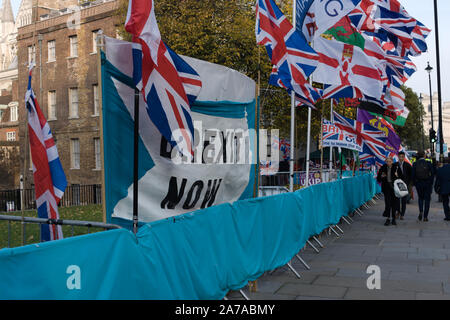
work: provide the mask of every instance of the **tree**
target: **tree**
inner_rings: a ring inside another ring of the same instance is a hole
[[[406,145],[409,149],[418,150],[422,150],[422,139],[424,135],[425,137],[425,148],[429,148],[429,144],[428,139],[425,135],[423,130],[423,125],[422,120],[425,113],[423,106],[420,102],[417,94],[410,88],[403,86],[402,90],[405,94],[405,106],[409,109],[410,113],[408,117],[407,121],[404,127],[396,127],[396,130],[401,139],[404,146]]]

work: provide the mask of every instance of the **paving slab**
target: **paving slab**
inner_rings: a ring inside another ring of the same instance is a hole
[[[398,222],[397,226],[384,226],[384,219],[381,215],[384,209],[384,200],[378,200],[376,205],[369,209],[365,209],[362,217],[355,216],[352,225],[340,224],[345,233],[338,238],[333,234],[322,233],[318,237],[325,246],[318,255],[308,245],[299,253],[312,269],[308,270],[294,257],[291,263],[301,276],[300,280],[285,265],[271,273],[265,273],[258,281],[258,293],[247,293],[251,299],[268,300],[284,299],[311,300],[345,299],[366,300],[450,300],[450,223],[443,222],[441,203],[438,203],[434,197],[428,222],[419,222],[417,201],[413,201],[408,206],[405,219]],[[368,290],[367,285],[369,275],[366,269],[372,265],[379,266],[381,273],[381,290]],[[243,299],[235,290],[228,295],[228,299]]]

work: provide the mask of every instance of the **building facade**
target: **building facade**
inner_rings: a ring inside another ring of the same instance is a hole
[[[19,28],[17,38],[19,75],[18,84],[19,97],[25,96],[28,79],[28,65],[34,61],[32,86],[42,110],[47,119],[55,139],[59,154],[69,185],[101,184],[100,121],[98,75],[97,76],[98,58],[96,43],[97,32],[101,30],[106,36],[116,37],[116,21],[115,14],[118,7],[117,1],[99,1],[86,3],[80,7],[66,7],[55,10],[40,8],[38,15],[34,11],[32,16],[39,16],[38,20]],[[33,183],[29,147],[21,154],[21,165],[25,166],[26,178],[25,183],[28,188]],[[25,148],[25,120],[26,115],[24,101],[19,101],[20,139],[23,148]],[[47,7],[51,7],[52,1],[48,0]]]
[[[423,101],[422,102],[425,110],[424,123],[424,129],[427,136],[431,127],[432,127],[431,112],[433,109],[433,117],[434,131],[438,132],[439,125],[438,92],[434,92],[430,102],[430,95],[422,94]],[[442,108],[443,128],[443,132],[444,142],[450,146],[450,102],[443,102]],[[432,104],[432,109],[431,108],[431,102]]]

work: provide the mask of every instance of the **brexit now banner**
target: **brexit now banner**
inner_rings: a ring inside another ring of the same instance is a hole
[[[147,106],[141,95],[139,123],[140,128],[139,155],[139,222],[144,223],[159,220],[229,202],[250,198],[254,195],[256,168],[256,117],[255,82],[237,71],[211,63],[187,57],[180,57],[199,74],[202,84],[202,88],[196,100],[191,106],[191,114],[194,126],[194,157],[188,159],[165,139],[150,118],[148,110],[152,104],[150,100]],[[104,158],[107,221],[129,227],[132,221],[133,185],[133,155],[134,97],[132,43],[106,37],[106,53],[102,55]]]
[[[323,129],[323,147],[336,147],[348,149],[357,151],[362,152],[363,148],[361,143],[358,143],[357,135],[346,132],[342,130],[332,122],[324,119],[322,123]]]

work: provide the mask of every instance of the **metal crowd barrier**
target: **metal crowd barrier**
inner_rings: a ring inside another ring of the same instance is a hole
[[[12,233],[11,226],[11,222],[21,222],[23,225],[23,235],[22,244],[25,245],[27,244],[26,232],[26,228],[27,224],[39,224],[39,242],[42,242],[40,230],[40,227],[45,224],[67,226],[71,226],[71,236],[74,236],[74,228],[75,226],[88,228],[86,233],[89,234],[92,228],[107,230],[120,229],[121,227],[117,225],[91,221],[85,221],[54,219],[47,219],[41,218],[27,217],[4,215],[0,215],[0,221],[7,221],[8,225],[7,230],[8,228],[7,247],[10,248],[11,246],[11,237]]]

